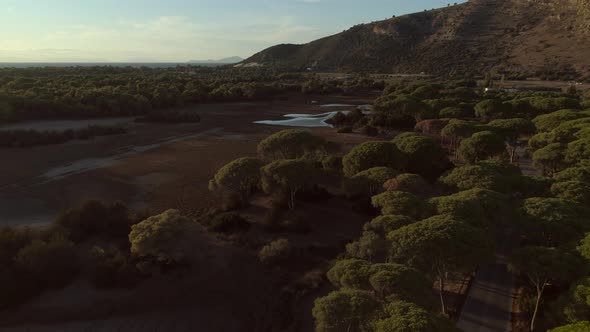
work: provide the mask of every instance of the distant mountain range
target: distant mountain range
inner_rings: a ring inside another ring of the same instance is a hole
[[[231,64],[238,63],[244,60],[244,59],[238,56],[232,56],[234,57],[230,57],[214,60],[216,59],[200,60],[191,60],[187,62],[189,63],[210,64]]]
[[[590,0],[471,0],[464,3],[443,8],[410,14],[372,23],[358,25],[340,33],[302,45],[282,44],[264,50],[247,59],[244,63],[273,64],[282,64],[319,70],[342,71],[355,71],[360,70],[414,74],[423,72],[429,74],[483,74],[489,71],[520,73],[532,75],[555,75],[559,77],[590,78]]]

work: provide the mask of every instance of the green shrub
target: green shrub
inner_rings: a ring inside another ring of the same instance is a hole
[[[271,265],[278,264],[285,262],[290,256],[292,251],[289,241],[285,239],[278,239],[270,243],[262,248],[259,252],[258,256],[260,260],[263,264]]]

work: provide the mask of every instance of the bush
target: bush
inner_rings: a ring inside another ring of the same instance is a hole
[[[261,262],[264,264],[270,265],[279,264],[285,261],[290,257],[291,253],[291,247],[289,241],[285,239],[278,239],[265,246],[260,250],[258,255]]]
[[[92,283],[98,288],[125,288],[135,286],[139,279],[139,272],[131,260],[128,253],[125,253],[115,247],[106,249],[95,245],[90,251],[89,258],[91,265],[89,273],[89,277]]]
[[[219,233],[232,234],[232,233],[247,232],[251,226],[250,222],[249,222],[238,214],[232,213],[228,213],[215,216],[209,225],[208,230]]]
[[[77,207],[70,209],[63,213],[56,219],[55,224],[60,227],[66,230],[71,240],[78,243],[93,237],[108,239],[125,239],[131,230],[131,223],[127,207],[121,203],[114,203],[110,204],[95,200],[89,200]]]
[[[62,287],[71,282],[79,270],[79,264],[78,255],[74,244],[58,234],[47,241],[39,240],[34,240],[19,251],[16,257],[16,265],[34,280],[41,289]]]

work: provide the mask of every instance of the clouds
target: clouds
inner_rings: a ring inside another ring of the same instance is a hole
[[[162,16],[145,20],[136,20],[120,19],[117,23],[108,25],[72,25],[49,31],[30,39],[20,39],[2,44],[0,52],[0,61],[70,61],[77,58],[84,61],[136,61],[144,59],[148,61],[185,61],[192,59],[212,58],[230,55],[248,56],[266,47],[287,41],[296,42],[304,42],[318,37],[320,33],[318,29],[298,23],[294,16],[270,17],[247,17],[242,13],[235,18],[241,25],[230,25],[212,22],[202,23],[183,16]]]
[[[20,62],[25,61],[185,61],[192,59],[217,58],[236,55],[246,57],[273,45],[281,43],[303,43],[338,32],[356,24],[385,18],[403,11],[419,11],[422,6],[432,7],[443,4],[443,0],[426,0],[418,2],[402,0],[221,0],[88,0],[81,1],[61,0],[44,1],[39,0],[3,0],[4,7],[0,6],[0,33],[0,61]]]

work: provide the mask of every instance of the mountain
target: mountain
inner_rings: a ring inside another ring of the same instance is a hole
[[[190,60],[189,63],[210,64],[231,64],[238,63],[244,60],[244,59],[238,56],[232,56],[234,57],[229,57],[221,59],[213,60],[215,59],[203,60]]]
[[[576,77],[585,76],[590,78],[590,0],[472,0],[464,3],[443,8],[410,14],[372,23],[358,25],[340,33],[302,45],[284,44],[271,47],[252,56],[245,63],[269,64],[274,63],[313,68],[320,70],[352,71],[361,70],[400,73],[455,74],[482,74],[491,70],[503,72],[539,75],[556,75]]]

